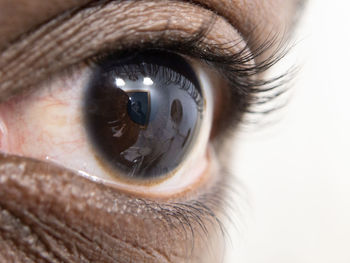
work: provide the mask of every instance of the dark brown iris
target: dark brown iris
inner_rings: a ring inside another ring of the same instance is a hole
[[[85,121],[90,140],[98,155],[108,167],[120,172],[128,177],[143,178],[152,178],[164,175],[179,166],[190,150],[199,128],[202,112],[202,93],[195,75],[191,67],[181,56],[171,53],[156,51],[150,51],[130,56],[125,56],[120,58],[110,57],[101,62],[95,70],[88,86],[84,104]]]

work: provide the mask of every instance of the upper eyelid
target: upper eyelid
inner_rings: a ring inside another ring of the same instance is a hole
[[[21,41],[14,44],[0,56],[0,102],[28,89],[38,87],[38,83],[48,79],[52,75],[57,74],[93,57],[102,53],[114,52],[129,48],[162,47],[212,62],[212,66],[218,70],[228,80],[230,87],[228,93],[231,97],[230,103],[239,109],[230,107],[225,109],[223,115],[232,116],[232,119],[226,119],[223,131],[228,127],[235,127],[245,111],[249,112],[251,104],[264,102],[273,99],[277,93],[281,94],[284,90],[266,96],[254,95],[275,86],[276,82],[259,78],[254,81],[251,77],[269,69],[279,58],[275,43],[278,39],[277,33],[259,46],[255,50],[251,50],[237,30],[223,18],[202,7],[189,3],[173,1],[131,1],[121,2],[109,2],[101,6],[99,5],[80,10],[75,15],[67,17],[63,16],[45,25]],[[138,9],[142,3],[144,4],[141,15]],[[128,14],[133,21],[128,20]],[[125,33],[125,27],[130,31]],[[117,27],[121,32],[115,32]],[[146,22],[153,19],[151,24]],[[27,50],[33,50],[30,54]],[[120,17],[124,18],[121,22]],[[139,35],[133,38],[135,34]],[[133,27],[129,26],[134,23]]]
[[[0,70],[1,84],[0,99],[3,100],[25,87],[36,85],[35,81],[41,81],[47,76],[77,63],[88,57],[98,54],[102,49],[111,50],[133,44],[138,45],[148,43],[158,44],[162,42],[181,41],[201,30],[203,24],[208,23],[208,18],[218,24],[227,28],[220,37],[215,38],[209,34],[205,35],[209,42],[218,44],[222,41],[228,43],[230,39],[239,39],[240,35],[224,20],[205,9],[188,3],[170,2],[164,1],[163,6],[159,3],[147,2],[149,11],[154,3],[154,8],[151,13],[144,12],[136,18],[142,22],[137,23],[133,17],[136,29],[114,18],[125,17],[125,13],[134,16],[133,10],[137,10],[141,2],[112,2],[102,7],[96,6],[82,10],[69,19],[65,17],[59,18],[45,25],[21,41],[17,42],[0,55]],[[160,19],[159,11],[169,11],[173,8],[169,3],[176,5],[175,10],[184,17],[172,21],[167,15]],[[121,31],[128,29],[133,34],[139,34],[139,39],[132,39],[130,32],[117,33],[116,28]],[[185,15],[196,10],[198,14],[196,18],[189,18]],[[149,19],[155,19],[151,24],[143,25]],[[227,39],[222,39],[223,35],[227,35]],[[88,45],[82,45],[86,41]]]

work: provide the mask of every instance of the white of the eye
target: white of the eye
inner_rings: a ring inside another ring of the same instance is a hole
[[[153,82],[151,78],[147,77],[144,77],[143,84],[148,86],[153,85],[154,82]]]
[[[121,78],[116,78],[115,83],[117,87],[122,87],[126,85],[125,81]]]

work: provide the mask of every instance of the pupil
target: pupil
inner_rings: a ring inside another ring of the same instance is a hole
[[[97,158],[103,166],[128,178],[147,179],[157,178],[167,174],[178,167],[190,151],[198,132],[202,115],[203,102],[202,93],[195,74],[191,67],[181,56],[171,53],[160,51],[149,51],[130,56],[109,57],[100,62],[94,71],[88,84],[84,104],[85,125],[92,146],[95,150]]]

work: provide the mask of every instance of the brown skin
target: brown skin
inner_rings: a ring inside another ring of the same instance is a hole
[[[0,262],[216,262],[222,253],[221,246],[220,227],[209,214],[204,215],[203,223],[199,223],[195,213],[187,207],[174,205],[176,201],[192,206],[195,201],[209,196],[212,200],[222,191],[218,183],[214,183],[188,196],[171,200],[148,200],[129,195],[110,187],[90,181],[60,167],[26,158],[0,155]],[[98,53],[102,48],[108,50],[117,43],[127,45],[135,43],[136,37],[151,41],[168,29],[166,37],[174,39],[193,34],[208,17],[214,16],[212,10],[217,12],[214,30],[206,37],[217,44],[240,38],[254,45],[266,40],[270,34],[290,32],[299,0],[196,0],[197,4],[172,1],[130,1],[110,3],[101,9],[99,5],[87,9],[83,6],[88,0],[58,0],[54,1],[34,0],[0,0],[0,99],[4,100],[27,87],[34,87],[48,76]],[[221,202],[207,202],[208,208],[218,214],[222,209]],[[58,16],[64,11],[75,7],[77,11]],[[184,216],[176,217],[186,211]],[[205,232],[201,225],[207,226]],[[41,23],[41,30],[36,30]]]

